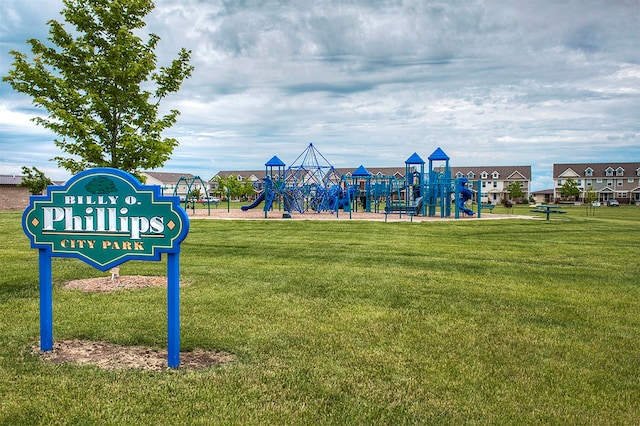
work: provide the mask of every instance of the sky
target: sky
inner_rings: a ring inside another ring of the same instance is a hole
[[[311,143],[335,167],[400,167],[415,152],[425,160],[439,147],[449,155],[451,166],[532,166],[532,190],[551,188],[553,163],[640,162],[640,0],[156,0],[154,9],[146,18],[145,34],[156,33],[161,39],[156,50],[159,66],[168,65],[183,47],[192,51],[193,76],[161,103],[164,110],[179,109],[178,122],[162,134],[180,141],[171,158],[159,171],[190,173],[207,180],[222,170],[260,170],[275,154],[289,167]],[[63,153],[53,144],[54,135],[30,120],[47,112],[34,108],[30,98],[0,81],[0,174],[21,174],[21,166],[36,167],[55,180],[65,180],[71,175],[50,159]],[[62,0],[3,0],[0,21],[0,75],[5,76],[11,66],[10,49],[29,54],[28,38],[47,39],[49,19],[61,21]]]

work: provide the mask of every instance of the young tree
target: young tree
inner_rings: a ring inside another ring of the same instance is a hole
[[[18,186],[26,186],[31,194],[40,194],[48,187],[46,186],[52,185],[52,181],[41,171],[35,167],[29,168],[23,165],[22,169],[23,177],[22,181]]]
[[[576,181],[572,178],[568,178],[565,182],[560,189],[560,195],[564,198],[569,198],[573,197],[574,199],[580,195],[580,190]]]
[[[61,166],[74,174],[90,167],[112,167],[124,170],[138,176],[141,170],[160,167],[167,161],[178,143],[177,139],[161,137],[161,132],[175,124],[179,111],[173,110],[159,117],[160,102],[169,94],[178,91],[183,81],[191,75],[193,67],[189,65],[190,52],[183,48],[169,66],[156,69],[155,49],[159,40],[157,35],[150,33],[145,43],[135,32],[145,26],[144,18],[155,6],[151,0],[63,0],[65,6],[60,14],[74,28],[68,32],[63,24],[54,20],[49,21],[49,44],[33,39],[27,41],[31,46],[32,57],[16,51],[10,51],[14,59],[13,67],[3,79],[17,91],[30,95],[35,105],[44,108],[49,117],[33,119],[36,123],[50,129],[59,136],[54,143],[68,156],[58,156],[53,159]]]
[[[509,184],[507,188],[508,192],[510,195],[510,199],[516,202],[522,201],[522,199],[525,195],[522,189],[521,184],[520,182],[516,181],[514,181]]]
[[[237,175],[233,174],[225,178],[224,184],[228,191],[230,198],[239,198],[242,194],[242,184]]]
[[[253,185],[253,181],[248,180],[241,182],[241,187],[240,189],[241,193],[241,197],[249,199],[255,197],[256,193],[256,191]]]
[[[593,186],[588,186],[586,190],[585,191],[585,201],[587,208],[587,215],[595,216],[595,207],[593,203],[598,200],[598,193],[594,190]]]

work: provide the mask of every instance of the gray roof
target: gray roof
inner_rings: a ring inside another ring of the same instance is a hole
[[[602,177],[606,176],[606,171],[609,167],[615,170],[621,167],[624,169],[624,176],[626,177],[639,175],[640,167],[640,162],[609,162],[605,163],[578,163],[556,164],[553,165],[553,177],[557,177],[564,173],[566,170],[570,169],[581,176],[586,176],[585,171],[589,168],[593,170],[593,177],[599,176]]]
[[[265,177],[265,169],[259,170],[232,170],[220,171],[215,175],[225,178],[229,177],[231,175],[237,175],[245,178],[253,175],[259,178]],[[374,176],[378,175],[387,176],[395,175],[404,176],[406,170],[405,167],[368,167],[367,170]],[[358,168],[335,168],[336,172],[341,175],[350,175]]]
[[[500,180],[517,179],[516,176],[522,175],[524,180],[531,180],[531,166],[474,166],[472,167],[450,167],[451,171],[451,176],[455,177],[458,172],[461,172],[463,175],[468,176],[470,172],[473,173],[476,179],[480,179],[482,173],[485,172],[491,177],[494,172],[498,172]]]
[[[24,176],[20,175],[0,175],[0,185],[17,185],[21,183]]]
[[[554,194],[554,189],[544,189],[542,190],[534,191],[533,190],[532,195],[543,195],[547,194],[552,195]]]
[[[232,175],[236,175],[241,176],[245,178],[254,175],[258,178],[261,178],[265,176],[265,168],[260,170],[238,170],[220,171],[214,176],[219,176],[225,178],[227,178]],[[211,180],[214,178],[210,179]]]
[[[531,166],[477,166],[473,167],[450,167],[452,178],[459,172],[467,176],[469,172],[473,172],[477,180],[483,172],[487,172],[490,177],[494,172],[498,172],[501,180],[514,179],[523,180],[531,180]],[[367,171],[373,176],[394,176],[401,177],[405,175],[406,171],[406,166],[401,167],[366,167]],[[217,172],[216,176],[220,176],[225,178],[231,175],[237,175],[246,178],[253,175],[259,178],[265,177],[265,169],[259,170],[230,170]],[[350,176],[357,168],[335,168],[338,174]],[[524,178],[519,178],[520,174]]]
[[[143,173],[160,181],[166,183],[176,183],[182,178],[190,179],[196,177],[192,174],[184,173],[158,172],[152,171],[144,171]]]

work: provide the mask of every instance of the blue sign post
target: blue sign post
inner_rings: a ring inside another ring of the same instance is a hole
[[[31,196],[29,205],[23,214],[22,222],[24,231],[31,241],[31,247],[39,249],[40,289],[40,350],[48,351],[53,349],[52,293],[52,257],[64,257],[77,258],[103,271],[107,270],[129,260],[144,260],[159,261],[162,253],[167,253],[168,311],[168,365],[172,368],[178,367],[180,362],[180,302],[179,287],[180,275],[179,264],[180,244],[188,234],[189,220],[177,197],[161,195],[161,187],[141,185],[132,175],[116,169],[98,168],[82,172],[72,178],[63,186],[49,186],[46,196]]]

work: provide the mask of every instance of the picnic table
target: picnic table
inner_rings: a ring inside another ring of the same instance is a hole
[[[531,212],[541,213],[545,213],[546,215],[546,220],[550,220],[550,214],[564,214],[567,212],[564,210],[560,210],[560,206],[546,205],[538,205],[535,209],[531,209]]]

